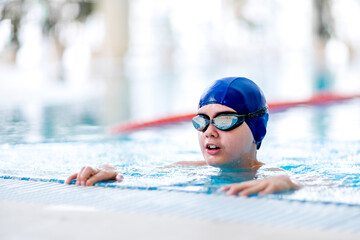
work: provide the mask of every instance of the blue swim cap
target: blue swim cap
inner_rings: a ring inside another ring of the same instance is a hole
[[[262,91],[254,82],[249,79],[240,77],[227,77],[215,81],[204,91],[200,99],[198,109],[209,104],[219,104],[224,105],[233,109],[240,114],[247,114],[255,112],[265,107],[266,107],[266,101]],[[249,127],[256,143],[257,149],[259,149],[262,141],[265,136],[269,114],[266,113],[260,117],[256,117],[247,119],[245,121]]]

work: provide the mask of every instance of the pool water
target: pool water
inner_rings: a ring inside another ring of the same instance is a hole
[[[213,167],[163,167],[177,161],[188,161],[201,160],[202,156],[198,146],[197,135],[190,122],[183,122],[173,125],[149,128],[121,135],[110,135],[100,123],[99,112],[85,104],[81,106],[48,106],[43,108],[41,121],[36,121],[27,116],[24,108],[0,108],[1,117],[0,122],[0,177],[23,178],[36,181],[62,181],[85,165],[111,164],[120,167],[125,175],[122,182],[108,181],[97,183],[97,186],[188,192],[211,194],[225,194],[217,191],[219,187],[232,183],[279,174],[279,170],[274,172],[271,168],[280,168],[285,170],[295,179],[305,185],[303,189],[277,194],[271,194],[265,197],[293,201],[312,201],[341,204],[360,205],[360,100],[354,100],[339,103],[317,106],[304,106],[271,112],[267,135],[258,154],[259,160],[265,163],[265,167],[255,173],[244,170],[229,172],[225,172]]]

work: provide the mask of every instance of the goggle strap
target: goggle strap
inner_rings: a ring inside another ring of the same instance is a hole
[[[252,113],[247,114],[246,117],[248,119],[258,117],[260,117],[264,115],[268,112],[268,106],[264,106],[264,107]]]

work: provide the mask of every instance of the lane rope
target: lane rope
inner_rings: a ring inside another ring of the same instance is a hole
[[[318,105],[349,100],[357,98],[360,98],[360,94],[346,95],[341,95],[328,92],[324,92],[315,95],[309,99],[298,101],[294,101],[272,102],[268,103],[269,111],[281,111],[290,108],[303,105]],[[134,131],[144,128],[148,127],[163,126],[161,125],[171,124],[184,121],[188,121],[192,119],[197,113],[190,113],[188,114],[176,115],[157,119],[148,121],[134,121],[121,123],[110,127],[109,130],[110,133],[116,134]]]

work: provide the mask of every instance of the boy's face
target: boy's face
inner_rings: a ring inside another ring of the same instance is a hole
[[[241,126],[229,131],[224,131],[217,129],[214,125],[210,124],[205,132],[199,132],[198,136],[201,150],[207,164],[212,166],[224,168],[247,168],[251,167],[253,162],[256,161],[256,146],[250,129],[244,121]],[[198,114],[204,114],[208,116],[212,119],[221,112],[236,112],[233,109],[223,105],[217,104],[210,104],[202,107],[198,110]]]

